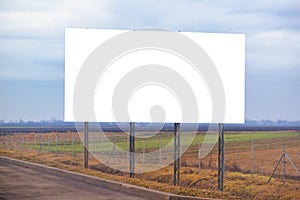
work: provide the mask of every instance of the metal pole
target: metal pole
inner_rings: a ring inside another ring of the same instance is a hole
[[[144,165],[145,153],[145,139],[143,139],[143,148],[142,161],[143,165]]]
[[[199,139],[198,153],[198,174],[200,174],[201,162],[200,157],[201,159],[200,146],[200,141]]]
[[[17,150],[21,150],[21,153],[22,153],[21,147],[22,149],[22,140],[20,134],[19,134],[17,138]]]
[[[72,152],[72,158],[74,161],[74,138],[72,133],[71,138]]]
[[[254,143],[252,139],[252,145],[251,149],[252,153],[252,181],[254,177]]]
[[[64,150],[64,155],[66,155],[66,139],[64,134],[63,138]]]
[[[55,139],[56,150],[55,148],[56,152],[56,157],[58,153],[58,146],[57,148],[58,143],[57,145],[58,141],[58,136],[56,134]]]
[[[11,149],[14,149],[14,145],[15,141],[14,138],[14,134],[12,134],[11,139]]]
[[[50,145],[51,139],[50,141],[51,136],[49,134],[48,136],[48,154],[50,151]]]
[[[25,146],[24,142],[25,144],[24,139],[24,135],[22,135],[22,154],[24,151],[25,147],[23,146]]]
[[[223,191],[224,175],[224,127],[223,123],[219,123],[219,131],[218,148],[218,189],[219,191]]]
[[[36,146],[36,134],[34,132],[34,149]]]
[[[283,158],[283,154],[282,154],[277,162],[275,167],[272,173],[267,182],[268,184],[275,173],[280,163],[282,158]]]
[[[224,156],[225,152],[225,148],[224,141],[225,143],[224,138],[224,127],[223,122],[221,126],[222,126],[222,192],[223,190],[224,181],[225,167],[225,160]]]
[[[11,149],[15,148],[14,147],[14,134],[12,134],[11,139]]]
[[[5,137],[5,147],[8,148],[8,140],[7,142],[8,138],[7,140],[8,136],[7,134]]]
[[[286,157],[290,162],[292,166],[298,175],[299,177],[300,175],[300,173],[296,166],[287,153],[286,152]]]
[[[101,156],[104,155],[104,138],[102,133],[101,136],[101,145],[100,152],[101,150],[100,154]]]
[[[173,181],[174,186],[179,185],[180,181],[180,135],[179,131],[180,127],[180,123],[174,123],[174,179],[174,183]]]
[[[88,168],[88,143],[89,145],[88,140],[88,122],[84,122],[84,164],[85,168]]]
[[[44,135],[42,135],[41,142],[42,146],[41,144],[42,148],[42,152],[44,152]]]
[[[130,122],[130,135],[129,139],[130,161],[130,177],[133,178],[134,178],[135,164],[134,156],[135,148],[135,122]]]
[[[174,123],[174,169],[173,180],[173,184],[175,187],[177,182],[176,181],[177,176],[176,178],[177,168],[177,161],[176,163],[177,159],[176,152],[178,151],[176,150],[177,144],[177,134],[176,127],[176,123]]]
[[[177,185],[181,184],[180,183],[180,173],[181,161],[180,157],[181,159],[181,153],[182,149],[181,151],[182,148],[180,140],[180,133],[179,131],[180,125],[178,122],[178,128],[177,132],[178,140],[177,138],[178,142],[178,157],[177,162],[178,162],[177,166],[178,164],[177,179]]]
[[[286,146],[284,143],[283,148],[283,185],[285,185],[286,177]]]
[[[162,166],[162,143],[161,132],[159,136],[160,140],[160,144],[159,147],[160,145],[159,152],[159,165]]]
[[[27,147],[27,151],[30,152],[31,150],[31,139],[29,135],[27,138],[27,143],[25,140]]]

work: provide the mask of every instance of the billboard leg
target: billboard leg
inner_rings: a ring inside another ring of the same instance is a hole
[[[130,177],[133,178],[134,178],[135,164],[134,151],[135,153],[135,122],[130,122],[130,133],[129,142],[130,164]]]
[[[224,127],[223,123],[219,123],[219,127],[218,144],[218,189],[219,191],[223,191],[224,175]]]
[[[179,185],[180,177],[180,133],[179,131],[180,127],[180,123],[174,123],[174,179],[174,186]]]
[[[88,168],[88,155],[89,157],[88,153],[89,155],[88,148],[88,122],[84,122],[84,164],[85,168]]]

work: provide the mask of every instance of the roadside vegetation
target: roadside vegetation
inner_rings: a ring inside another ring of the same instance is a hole
[[[198,152],[199,144],[203,141],[204,137],[201,133],[196,135],[191,146],[182,156],[181,163],[180,186],[172,186],[173,182],[173,168],[172,164],[153,172],[136,174],[135,178],[129,178],[129,174],[107,167],[91,156],[89,162],[89,169],[83,168],[83,147],[80,141],[77,133],[47,133],[41,134],[35,133],[21,134],[17,134],[6,136],[0,136],[0,155],[6,156],[77,172],[127,183],[133,184],[144,187],[178,194],[202,197],[206,197],[230,199],[299,199],[300,195],[300,179],[290,163],[286,163],[286,174],[287,179],[284,185],[282,181],[282,172],[283,168],[281,163],[270,183],[266,183],[277,161],[281,155],[283,150],[283,144],[286,144],[286,151],[293,161],[300,170],[300,131],[277,131],[275,132],[226,132],[225,139],[225,173],[224,192],[219,192],[217,188],[217,150],[215,146],[208,155],[201,159],[199,172]],[[152,151],[169,143],[172,139],[172,133],[166,133],[152,137],[151,141],[140,139],[136,140],[136,151]],[[117,146],[126,150],[128,147],[127,134],[115,133],[108,133]],[[112,151],[109,147],[95,145],[93,150]],[[254,145],[254,161],[252,158],[252,142]],[[252,166],[254,166],[254,176],[252,177]],[[99,139],[95,138],[95,144]]]

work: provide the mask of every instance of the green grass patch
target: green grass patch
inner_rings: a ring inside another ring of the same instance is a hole
[[[255,140],[261,140],[276,139],[288,137],[300,137],[300,131],[290,132],[285,131],[267,132],[252,132],[247,131],[243,132],[225,132],[225,143],[240,142]],[[56,144],[55,140],[53,140],[48,144],[47,139],[42,146],[40,142],[33,142],[24,144],[23,148],[30,148],[38,151],[61,152],[68,152],[79,153],[83,151],[83,143],[79,140],[74,140],[72,145],[72,141],[63,141],[59,140]],[[156,135],[152,137],[146,138],[135,138],[135,147],[136,151],[142,152],[143,151],[147,152],[156,150],[169,144],[172,146],[174,142],[172,132],[164,132]],[[101,138],[90,138],[89,143],[89,149],[101,152],[101,151],[110,152],[114,147],[119,148],[128,151],[129,147],[128,135],[125,133],[122,134],[118,133],[118,135],[110,134],[108,136],[110,141],[101,142]],[[204,133],[198,134],[195,136],[189,133],[181,132],[181,144],[186,145],[190,142],[192,146],[197,146],[204,141],[205,135]],[[210,141],[213,143],[217,142],[218,135],[215,134],[214,140]],[[18,145],[21,147],[21,144]]]

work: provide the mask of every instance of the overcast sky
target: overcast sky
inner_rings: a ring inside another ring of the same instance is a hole
[[[127,29],[150,27],[157,27],[167,29],[184,31],[246,33],[246,118],[259,120],[264,119],[278,120],[276,119],[300,120],[300,0],[265,0],[247,1],[229,0],[225,1],[209,0],[205,1],[197,0],[166,0],[162,1],[154,0],[90,0],[82,1],[48,0],[43,1],[27,0],[0,0],[0,119],[9,120],[23,119],[28,120],[37,120],[54,118],[63,119],[64,101],[64,28],[69,27],[92,28]]]

